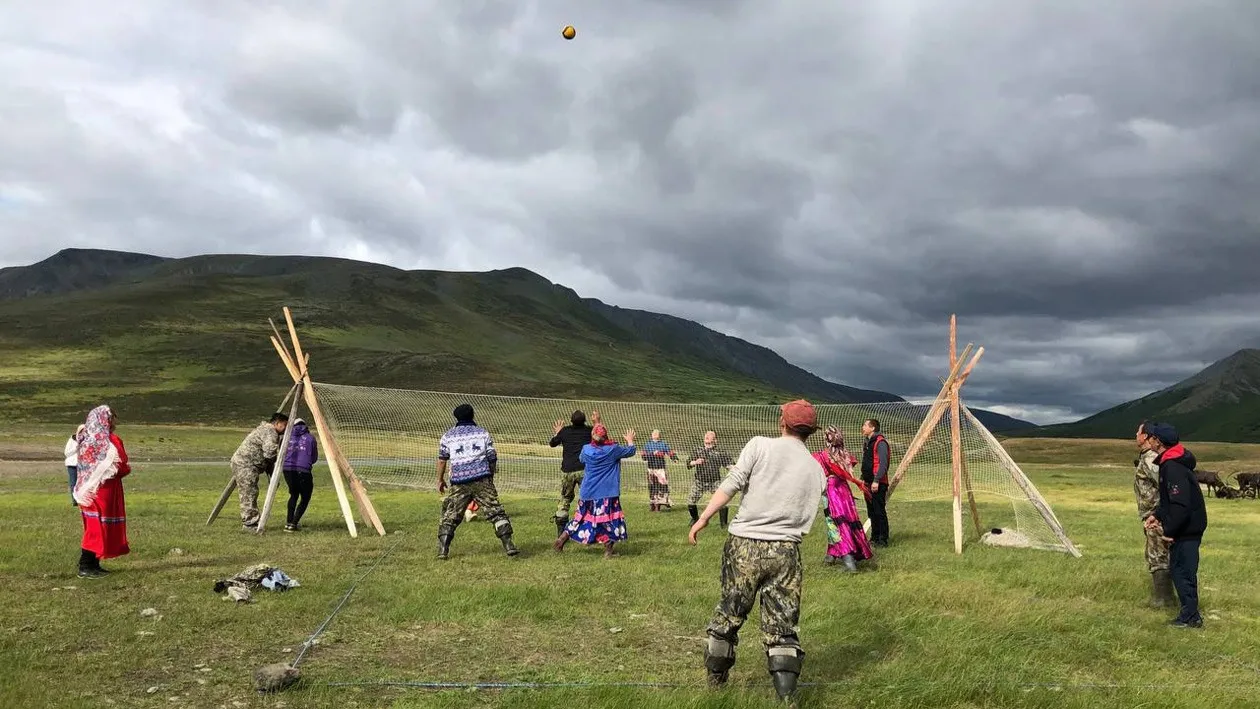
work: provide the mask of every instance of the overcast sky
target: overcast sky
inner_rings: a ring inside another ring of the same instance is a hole
[[[774,348],[789,360],[836,381],[914,396],[932,395],[945,368],[948,314],[959,313],[961,342],[984,344],[987,354],[964,392],[970,402],[1042,422],[1075,418],[1171,384],[1244,346],[1260,346],[1260,3],[1255,0],[920,0],[755,2],[735,0],[406,0],[40,0],[0,8],[0,265],[31,264],[68,245],[181,256],[210,252],[295,253],[345,256],[411,268],[474,270],[522,266],[605,302],[679,315]],[[573,42],[559,36],[566,23],[578,27]]]

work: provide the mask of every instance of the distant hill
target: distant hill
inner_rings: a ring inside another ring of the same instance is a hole
[[[636,331],[635,321],[653,314],[620,310],[586,299],[523,268],[472,274],[410,270],[339,259],[280,256],[204,256],[180,259],[71,248],[33,266],[0,269],[0,420],[54,420],[79,417],[85,408],[107,398],[124,417],[151,422],[249,422],[276,403],[285,388],[285,375],[267,341],[267,316],[278,317],[280,305],[291,305],[312,355],[312,370],[318,380],[340,383],[539,396],[762,403],[797,395],[833,402],[899,400],[897,396],[828,383],[760,347],[673,317],[663,326]],[[687,341],[698,337],[722,344],[707,350]]]
[[[280,305],[292,306],[311,357],[315,379],[332,383],[532,396],[740,403],[765,403],[799,395],[821,403],[901,401],[895,394],[830,382],[788,362],[773,351],[677,317],[621,308],[585,298],[522,267],[481,273],[410,271],[345,259],[293,256],[214,255],[175,259],[116,251],[66,249],[37,264],[0,270],[0,420],[52,421],[80,416],[85,408],[105,399],[132,421],[226,423],[250,422],[284,393],[286,376],[268,344],[267,317],[279,318]],[[980,409],[972,412],[995,432],[1034,425]]]
[[[1176,426],[1186,440],[1260,443],[1260,349],[1243,349],[1209,366],[1199,373],[1170,387],[1106,410],[1076,422],[1014,432],[1008,435],[1025,436],[1092,438],[1119,438],[1132,436],[1139,422],[1144,419],[1166,421]]]

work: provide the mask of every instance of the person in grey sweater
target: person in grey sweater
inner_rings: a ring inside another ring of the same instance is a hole
[[[704,656],[710,687],[720,687],[728,681],[730,668],[734,665],[738,634],[760,594],[762,634],[769,671],[779,698],[794,705],[804,655],[798,636],[803,572],[799,544],[814,522],[825,483],[823,471],[804,443],[817,429],[815,409],[808,401],[798,400],[781,405],[780,435],[774,438],[758,436],[749,440],[689,534],[690,544],[697,544],[697,535],[737,492],[744,497],[730,526],[721,564],[721,596],[708,627]]]

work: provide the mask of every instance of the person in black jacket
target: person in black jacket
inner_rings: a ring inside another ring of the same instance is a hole
[[[1196,463],[1195,456],[1181,445],[1176,429],[1169,424],[1147,423],[1144,427],[1150,449],[1156,452],[1159,469],[1159,502],[1154,514],[1146,520],[1146,527],[1158,530],[1164,539],[1170,543],[1170,571],[1180,604],[1180,613],[1171,623],[1175,628],[1201,628],[1203,624],[1198,605],[1198,590],[1197,577],[1201,539],[1207,527],[1207,515],[1206,506],[1198,482],[1193,473]]]
[[[579,459],[583,446],[591,442],[593,428],[587,424],[585,413],[578,409],[571,414],[570,425],[565,426],[563,420],[556,420],[553,430],[554,435],[549,444],[552,447],[562,446],[560,498],[554,516],[558,536],[563,533],[568,522],[572,504],[576,493],[584,477],[584,463]],[[594,423],[600,423],[598,411],[592,411],[592,419]]]
[[[887,440],[880,432],[880,422],[876,419],[867,419],[862,425],[861,431],[865,439],[861,464],[861,479],[869,488],[871,493],[867,500],[868,517],[871,523],[870,541],[874,546],[887,547],[889,542],[889,527],[886,506],[889,482],[890,447]]]

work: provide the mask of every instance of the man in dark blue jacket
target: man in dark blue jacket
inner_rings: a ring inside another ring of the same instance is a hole
[[[1180,604],[1180,613],[1171,623],[1175,628],[1201,628],[1203,623],[1199,612],[1197,577],[1201,539],[1207,527],[1207,515],[1205,503],[1198,483],[1193,471],[1196,465],[1195,456],[1181,445],[1176,429],[1168,424],[1146,423],[1143,430],[1147,433],[1150,449],[1156,452],[1159,469],[1159,502],[1154,514],[1146,520],[1146,527],[1159,530],[1163,538],[1170,543],[1170,571]]]

